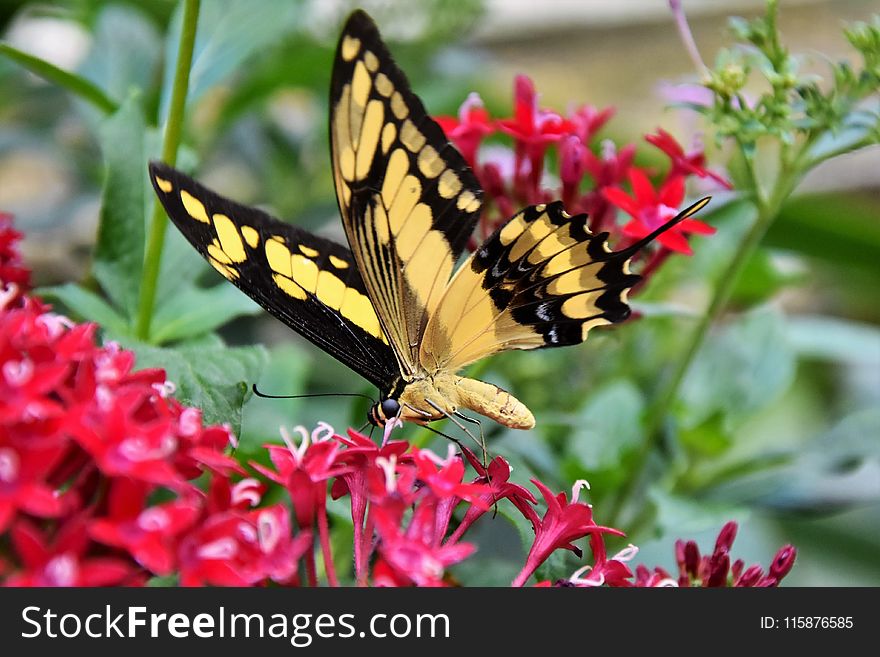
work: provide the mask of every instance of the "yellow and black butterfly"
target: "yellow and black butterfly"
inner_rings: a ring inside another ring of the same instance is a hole
[[[382,427],[392,417],[423,424],[471,410],[517,430],[534,427],[534,417],[525,405],[497,386],[456,374],[465,366],[502,350],[565,346],[583,342],[592,326],[623,321],[629,314],[626,293],[641,277],[628,272],[629,258],[663,231],[703,207],[708,199],[695,204],[646,238],[617,253],[607,246],[607,233],[593,235],[586,229],[586,215],[570,216],[560,202],[526,207],[492,235],[452,273],[481,212],[482,192],[472,171],[429,115],[388,52],[373,21],[363,11],[355,11],[345,24],[336,53],[330,92],[330,136],[332,165],[339,208],[350,249],[220,196],[163,163],[151,163],[149,172],[156,191],[172,221],[213,267],[277,318],[377,386],[382,397],[369,411],[369,422]]]

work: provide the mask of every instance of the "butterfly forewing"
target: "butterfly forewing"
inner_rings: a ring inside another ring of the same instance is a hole
[[[473,230],[481,205],[482,193],[474,175],[439,127],[428,115],[386,49],[373,22],[365,13],[357,11],[348,19],[339,42],[331,84],[330,113],[331,156],[338,201],[348,240],[379,318],[405,377],[419,369],[418,353],[425,325],[442,297],[457,260]]]
[[[273,218],[260,210],[240,205],[212,192],[173,168],[154,162],[149,166],[152,183],[166,211],[179,230],[213,267],[273,315],[380,388],[387,389],[399,376],[396,360],[382,330],[351,252],[344,246]]]

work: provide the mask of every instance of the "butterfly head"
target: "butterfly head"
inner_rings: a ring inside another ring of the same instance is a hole
[[[387,398],[372,405],[368,413],[367,419],[373,426],[384,427],[387,421],[391,419],[396,418],[400,415],[401,406],[398,400],[391,398]]]

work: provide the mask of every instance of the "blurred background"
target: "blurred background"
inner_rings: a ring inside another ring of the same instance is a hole
[[[700,355],[685,382],[677,412],[677,438],[656,457],[653,480],[633,540],[642,548],[637,563],[672,565],[672,540],[695,537],[708,549],[718,528],[731,517],[742,524],[733,555],[766,565],[778,545],[791,541],[800,551],[789,584],[880,586],[880,146],[833,159],[810,174],[786,205],[736,289],[730,312]],[[494,117],[512,115],[514,75],[524,72],[534,80],[542,105],[562,112],[575,103],[617,108],[601,136],[620,144],[638,143],[637,163],[659,157],[642,139],[660,125],[688,146],[708,130],[694,113],[668,107],[669,85],[697,79],[664,0],[528,0],[433,0],[417,3],[390,0],[358,3],[374,17],[402,68],[431,113],[454,115],[470,91],[478,91]],[[342,240],[329,166],[326,121],[330,68],[339,26],[354,2],[247,2],[204,0],[192,78],[181,164],[222,194]],[[749,219],[721,202],[705,219],[720,229],[716,237],[694,241],[695,257],[671,259],[645,295],[642,319],[594,336],[581,348],[507,354],[492,359],[481,376],[515,392],[538,417],[538,429],[524,434],[486,425],[491,451],[511,459],[519,483],[533,474],[563,490],[579,477],[590,480],[597,522],[603,523],[603,497],[621,488],[640,438],[639,417],[663,367],[679,353],[687,317],[703,310],[713,280]],[[24,254],[41,286],[79,280],[86,276],[100,209],[103,174],[99,111],[4,59],[0,59],[0,211],[12,213],[25,236]],[[172,77],[165,63],[174,52],[180,18],[175,1],[3,2],[0,6],[0,34],[7,43],[89,78],[117,101],[137,93],[154,124]],[[274,319],[251,309],[222,330],[229,344],[265,343],[272,356],[259,387],[274,394],[313,392],[375,392]],[[826,75],[826,60],[856,59],[841,27],[880,12],[877,0],[781,0],[780,28],[789,49],[805,54],[804,69]],[[366,405],[322,399],[281,402],[256,399],[244,408],[242,451],[277,438],[278,426],[326,421],[338,429],[362,426]],[[762,12],[763,1],[686,0],[684,4],[699,50],[708,62],[731,40],[726,19]],[[490,521],[478,525],[484,560],[478,554],[459,568],[489,584],[508,581],[522,559],[515,527]],[[707,136],[709,165],[723,171],[728,154]],[[203,267],[195,252],[180,267]],[[144,137],[158,144],[155,128]]]

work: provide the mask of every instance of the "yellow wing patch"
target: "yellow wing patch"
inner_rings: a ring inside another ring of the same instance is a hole
[[[180,195],[182,204],[189,216],[198,221],[205,223],[210,223],[204,204],[185,190],[181,190]]]
[[[426,370],[448,369],[453,371],[493,353],[509,349],[529,349],[578,343],[585,340],[591,328],[623,319],[628,313],[625,293],[638,278],[629,273],[627,259],[611,253],[603,236],[593,236],[586,230],[586,215],[572,217],[557,203],[534,206],[519,213],[484,243],[456,272],[426,329],[420,352],[420,362]]]
[[[418,348],[425,326],[443,294],[458,257],[472,229],[481,205],[481,192],[472,173],[412,92],[403,74],[396,67],[372,24],[358,17],[346,29],[340,41],[331,92],[331,152],[337,195],[348,241],[370,297],[405,377],[418,368]]]

